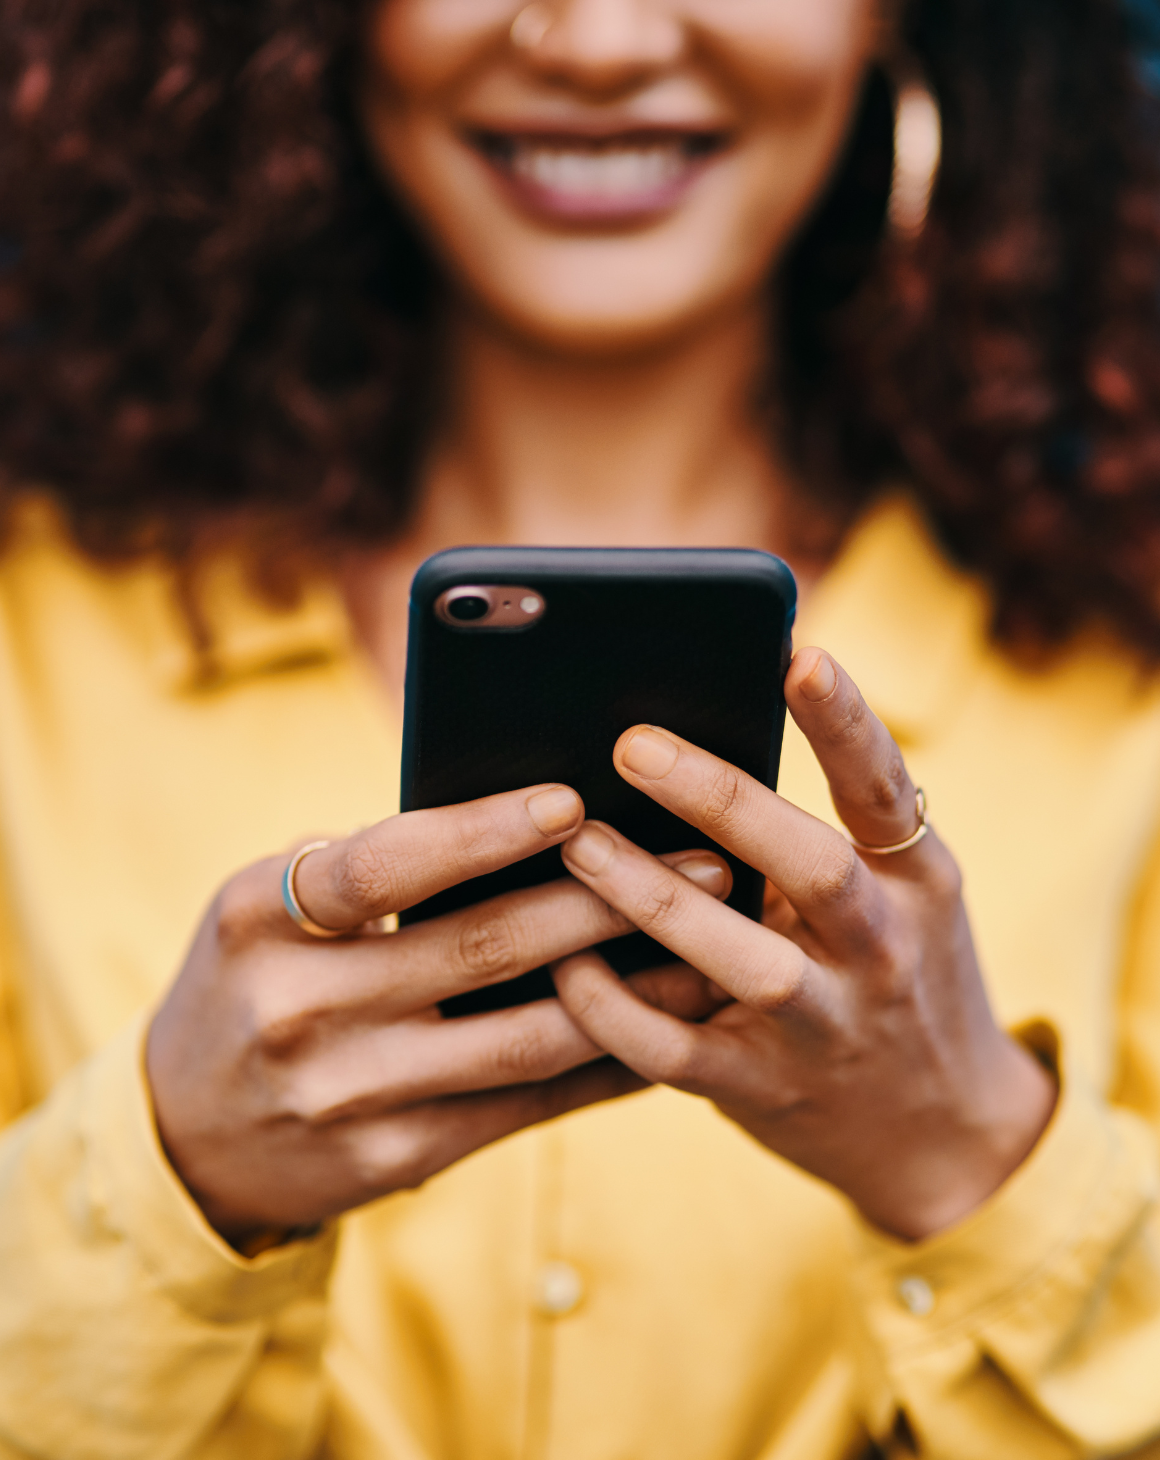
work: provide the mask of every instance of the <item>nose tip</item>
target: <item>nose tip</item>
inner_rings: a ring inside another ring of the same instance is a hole
[[[527,59],[538,71],[599,89],[611,89],[633,83],[642,76],[672,65],[681,58],[685,43],[683,26],[666,3],[653,0],[543,0],[520,14],[513,29],[513,38]]]

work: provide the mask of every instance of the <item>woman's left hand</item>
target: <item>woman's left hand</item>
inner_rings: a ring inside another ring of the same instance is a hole
[[[1029,1154],[1050,1118],[1057,1091],[1045,1069],[995,1024],[980,976],[954,859],[933,831],[909,850],[886,857],[858,853],[843,836],[734,768],[667,732],[636,726],[616,743],[614,764],[626,780],[765,874],[776,891],[763,927],[725,906],[603,824],[587,822],[562,850],[572,874],[697,971],[656,971],[624,982],[592,951],[567,959],[555,968],[556,987],[569,1014],[590,1038],[645,1078],[704,1096],[769,1148],[845,1192],[872,1223],[904,1239],[918,1240],[958,1221],[991,1195]],[[837,812],[854,837],[871,846],[897,845],[917,830],[916,793],[897,747],[844,672],[819,649],[798,652],[786,680],[786,701],[828,777]],[[719,1007],[695,1024],[667,1010],[689,1007],[689,977],[696,977]]]

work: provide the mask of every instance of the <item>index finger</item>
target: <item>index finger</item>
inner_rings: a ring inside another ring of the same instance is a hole
[[[314,922],[327,929],[347,929],[410,907],[451,886],[515,863],[563,841],[584,818],[584,803],[575,791],[564,785],[543,785],[452,806],[403,813],[308,855],[299,865],[294,883],[300,906]]]

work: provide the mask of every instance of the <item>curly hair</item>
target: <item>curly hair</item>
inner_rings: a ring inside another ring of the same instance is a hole
[[[0,0],[0,522],[29,482],[49,483],[81,547],[105,561],[158,552],[182,564],[230,534],[248,542],[267,571],[345,542],[387,538],[405,515],[428,418],[430,322],[440,283],[423,247],[371,168],[351,104],[362,5],[356,0]],[[1128,0],[910,0],[904,28],[907,51],[926,74],[944,115],[944,160],[927,227],[915,241],[892,236],[884,225],[892,162],[891,96],[884,76],[870,77],[842,164],[779,276],[779,422],[819,508],[845,523],[891,478],[908,478],[952,557],[990,585],[998,641],[1021,649],[1046,650],[1098,620],[1155,662],[1160,653],[1160,107],[1140,80]]]

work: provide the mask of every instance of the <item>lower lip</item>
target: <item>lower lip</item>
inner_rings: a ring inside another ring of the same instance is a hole
[[[703,156],[683,159],[679,170],[662,182],[637,189],[593,190],[588,192],[575,188],[559,189],[517,170],[477,146],[476,151],[506,191],[523,210],[545,218],[578,223],[610,223],[638,221],[670,211],[680,203],[704,172],[721,155],[718,150]]]

